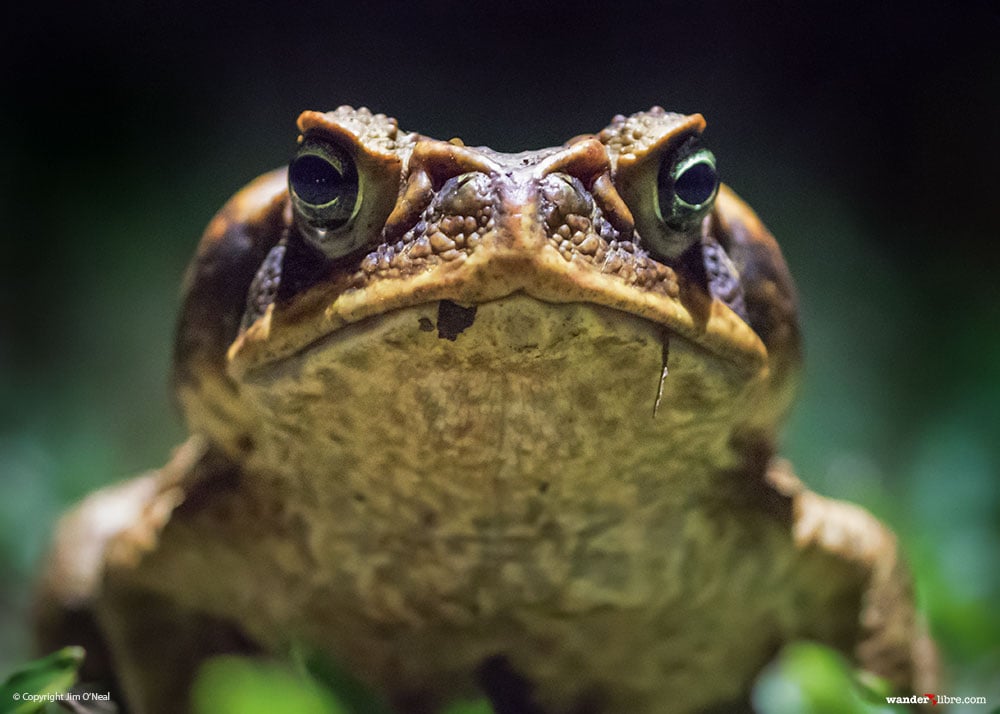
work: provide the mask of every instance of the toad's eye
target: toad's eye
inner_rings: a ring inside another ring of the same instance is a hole
[[[695,137],[686,142],[675,152],[671,152],[664,156],[659,170],[657,188],[657,212],[661,221],[674,231],[687,232],[694,229],[710,209],[719,187],[715,158],[711,151],[701,146]]]
[[[345,254],[356,247],[347,235],[338,240],[337,233],[351,224],[361,203],[358,172],[353,158],[339,146],[320,137],[306,136],[297,154],[290,164],[288,174],[289,186],[299,226],[304,236],[332,258]]]
[[[295,193],[302,202],[314,206],[326,206],[338,202],[352,191],[356,191],[356,186],[351,187],[349,177],[345,177],[340,167],[319,156],[313,155],[307,155],[297,158],[292,164],[290,170],[290,182]]]

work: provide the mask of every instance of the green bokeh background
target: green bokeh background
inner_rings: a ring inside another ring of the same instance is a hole
[[[509,151],[548,145],[603,127],[612,115],[661,104],[671,110],[704,113],[724,179],[752,204],[779,239],[799,284],[807,360],[802,393],[783,442],[802,477],[818,491],[862,503],[899,531],[952,677],[947,693],[1000,698],[1000,300],[996,170],[1000,163],[1000,17],[993,3],[876,5],[847,2],[764,9],[743,3],[547,4],[527,2],[360,5],[312,0],[304,3],[167,3],[19,4],[2,23],[3,79],[0,297],[0,673],[27,656],[27,588],[58,512],[96,486],[162,463],[183,434],[165,386],[180,278],[201,230],[225,199],[253,176],[288,160],[298,111],[353,103],[393,114],[405,128]]]

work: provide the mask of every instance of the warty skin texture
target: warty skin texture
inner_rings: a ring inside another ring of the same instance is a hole
[[[691,230],[677,232],[658,214],[659,169],[703,130],[703,118],[654,110],[613,120],[607,129],[554,148],[509,155],[402,132],[390,118],[344,107],[326,114],[306,112],[298,119],[306,149],[316,137],[339,148],[357,168],[359,201],[347,226],[325,233],[316,229],[290,194],[285,169],[266,174],[235,196],[210,223],[189,271],[177,342],[174,385],[192,437],[162,470],[94,495],[63,520],[40,595],[40,636],[50,645],[81,637],[109,657],[132,712],[182,712],[197,663],[215,652],[283,653],[302,645],[342,663],[405,712],[421,714],[485,688],[500,713],[705,712],[745,707],[754,677],[784,642],[806,637],[828,643],[906,691],[932,691],[934,649],[919,627],[893,535],[862,509],[811,494],[773,453],[773,437],[792,397],[799,356],[794,289],[776,243],[750,209],[724,185]]]

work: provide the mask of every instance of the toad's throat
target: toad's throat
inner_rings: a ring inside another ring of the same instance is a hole
[[[451,340],[438,335],[442,305],[429,303],[376,316],[330,333],[303,350],[245,373],[240,388],[244,400],[262,418],[256,446],[268,469],[283,469],[292,438],[309,458],[295,465],[294,474],[309,472],[324,483],[331,478],[329,464],[355,464],[364,483],[409,469],[416,484],[436,474],[442,489],[454,487],[453,479],[473,479],[484,474],[522,484],[549,482],[578,473],[610,487],[619,471],[661,479],[670,454],[687,464],[723,458],[730,435],[747,413],[755,379],[688,340],[669,335],[669,376],[663,379],[665,331],[655,323],[606,307],[577,303],[549,304],[520,293],[478,305],[473,320]]]

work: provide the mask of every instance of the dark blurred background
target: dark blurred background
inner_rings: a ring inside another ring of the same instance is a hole
[[[899,531],[916,573],[919,591],[953,676],[949,694],[1000,696],[1000,293],[997,212],[1000,141],[1000,14],[995,3],[805,3],[763,8],[760,3],[645,3],[437,2],[428,4],[158,2],[17,3],[2,18],[2,233],[0,308],[0,675],[26,656],[27,588],[55,518],[65,506],[96,486],[160,464],[183,435],[165,385],[179,281],[202,228],[229,195],[257,174],[286,162],[293,148],[298,111],[360,104],[397,116],[403,128],[505,150],[536,148],[604,127],[610,117],[660,104],[671,110],[704,113],[723,176],[761,215],[779,239],[799,284],[808,362],[801,397],[786,434],[785,451],[816,490],[863,503]]]

